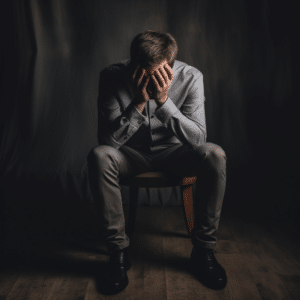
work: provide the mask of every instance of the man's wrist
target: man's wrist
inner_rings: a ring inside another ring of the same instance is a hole
[[[165,96],[165,97],[159,100],[156,100],[156,103],[159,108],[161,106],[167,101],[168,97],[169,96]]]
[[[141,102],[143,103],[139,103],[137,104],[136,102],[135,106],[138,110],[141,114],[142,113],[146,104],[146,102]]]

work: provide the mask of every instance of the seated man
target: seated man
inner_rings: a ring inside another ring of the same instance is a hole
[[[226,181],[226,155],[220,146],[206,142],[206,121],[205,116],[203,75],[199,70],[183,62],[176,60],[178,49],[175,39],[169,34],[149,30],[136,36],[131,43],[130,54],[131,58],[109,66],[100,72],[100,78],[98,104],[98,138],[99,146],[93,148],[87,157],[89,174],[89,180],[92,193],[102,226],[103,237],[110,252],[108,286],[114,294],[125,289],[128,284],[127,271],[131,265],[128,253],[129,239],[125,232],[125,220],[123,210],[119,178],[133,176],[144,172],[163,171],[183,176],[197,176],[196,189],[196,196],[194,200],[194,228],[191,241],[193,245],[190,261],[191,269],[203,283],[214,289],[223,289],[226,285],[227,279],[225,270],[217,261],[214,255],[217,239],[215,235],[218,228]]]

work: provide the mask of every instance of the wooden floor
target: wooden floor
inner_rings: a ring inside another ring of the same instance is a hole
[[[223,210],[217,235],[218,240],[216,258],[225,269],[228,277],[227,287],[223,290],[217,291],[207,288],[187,271],[187,265],[192,249],[191,241],[187,235],[181,207],[151,207],[139,206],[138,210],[135,234],[131,237],[130,256],[133,264],[128,272],[129,284],[122,293],[112,296],[102,295],[101,277],[105,272],[108,259],[106,248],[102,243],[93,242],[89,239],[72,239],[65,237],[56,241],[45,237],[20,239],[17,246],[7,246],[6,254],[2,254],[0,277],[0,299],[41,299],[45,300],[114,299],[174,299],[237,299],[250,300],[300,299],[300,282],[299,231],[285,222],[259,221],[240,213]]]

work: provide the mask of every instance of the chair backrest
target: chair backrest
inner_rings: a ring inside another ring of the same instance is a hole
[[[175,186],[188,185],[192,184],[197,180],[197,176],[191,177],[182,177],[164,172],[145,172],[147,173],[142,173],[133,177],[127,178],[120,178],[120,182],[119,180],[120,185],[139,187],[159,188],[162,187],[171,187]]]

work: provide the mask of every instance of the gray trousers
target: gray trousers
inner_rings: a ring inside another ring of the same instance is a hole
[[[89,181],[91,190],[95,204],[100,220],[102,236],[109,251],[118,250],[128,247],[130,242],[128,237],[125,232],[125,221],[119,178],[134,176],[144,172],[159,171],[164,171],[176,174],[182,176],[197,176],[195,199],[193,199],[194,219],[194,227],[191,240],[192,244],[198,247],[216,249],[217,238],[214,236],[218,228],[223,201],[225,191],[226,179],[226,154],[220,146],[212,143],[206,143],[195,149],[188,145],[184,144],[177,144],[166,149],[162,150],[155,154],[150,154],[122,145],[119,149],[106,145],[95,146],[87,155]]]

